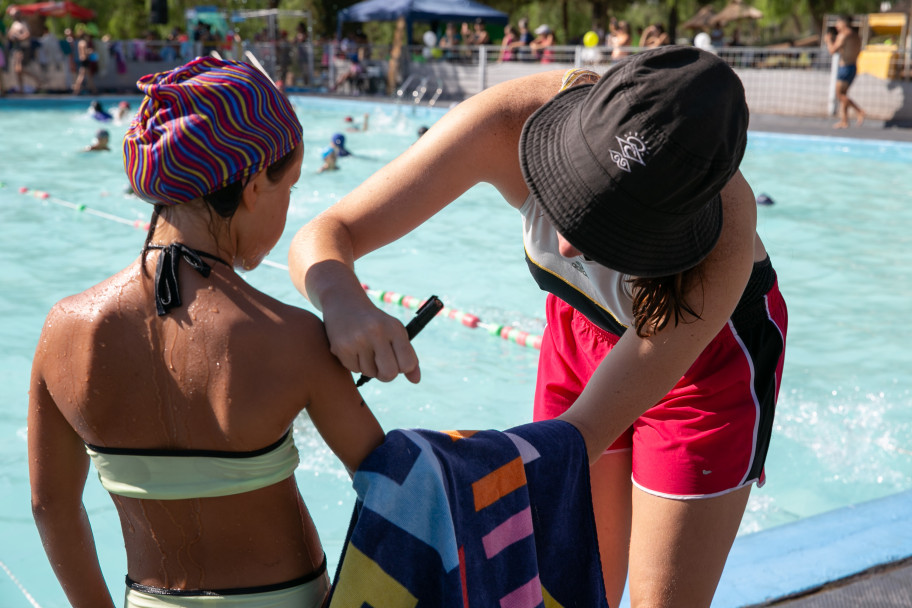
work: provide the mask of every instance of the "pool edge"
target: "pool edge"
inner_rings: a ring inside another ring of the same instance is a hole
[[[889,496],[841,508],[791,523],[736,538],[712,604],[714,608],[730,608],[757,605],[817,589],[826,584],[850,577],[880,565],[896,562],[912,556],[912,489]]]

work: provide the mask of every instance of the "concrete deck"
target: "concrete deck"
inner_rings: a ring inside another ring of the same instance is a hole
[[[891,122],[880,120],[867,120],[860,126],[856,126],[853,122],[849,128],[841,129],[833,128],[837,118],[796,117],[792,116],[762,114],[755,114],[750,117],[749,129],[760,132],[772,132],[811,136],[882,140],[912,143],[912,121],[904,122]]]

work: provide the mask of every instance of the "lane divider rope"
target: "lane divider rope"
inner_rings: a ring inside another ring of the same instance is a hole
[[[468,328],[481,328],[486,330],[490,335],[514,342],[518,345],[541,349],[542,336],[534,335],[512,326],[495,324],[483,322],[475,315],[445,306],[438,314],[457,321]],[[400,294],[392,291],[384,291],[371,289],[367,284],[361,284],[367,294],[381,302],[398,305],[411,309],[418,309],[424,301],[413,296]]]
[[[29,603],[35,608],[42,608],[35,599],[16,577],[3,561],[0,561],[0,566],[21,592]]]
[[[488,334],[523,346],[537,349],[541,348],[542,336],[531,334],[514,326],[484,322],[473,314],[445,306],[438,315],[457,321],[466,327],[474,329],[479,328],[486,330]],[[149,230],[149,221],[131,220],[93,209],[83,204],[77,204],[61,199],[41,190],[31,190],[25,187],[19,187],[19,193],[25,195],[30,194],[40,200],[60,205],[68,208],[139,229]],[[383,303],[397,305],[410,309],[417,309],[424,303],[422,299],[392,291],[370,289],[368,285],[362,283],[362,287],[369,296]],[[288,271],[287,265],[265,259],[261,264]],[[0,189],[5,185],[0,182]]]

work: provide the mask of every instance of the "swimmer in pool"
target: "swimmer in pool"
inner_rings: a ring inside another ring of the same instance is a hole
[[[346,124],[346,132],[357,132],[359,131],[364,132],[368,130],[369,118],[369,114],[365,113],[363,116],[363,120],[361,125],[356,124],[352,116],[345,116],[344,121]]]
[[[86,146],[85,151],[110,151],[109,140],[110,135],[108,131],[104,129],[100,129],[96,133],[94,140],[90,145]]]
[[[338,170],[337,161],[339,157],[350,156],[351,154],[345,146],[345,136],[339,133],[335,133],[332,137],[329,145],[322,151],[321,156],[323,160],[322,166],[318,169],[317,173]]]
[[[89,115],[96,120],[103,122],[108,122],[112,120],[113,116],[105,110],[101,103],[97,100],[93,100],[90,104],[88,111]]]
[[[129,111],[131,110],[131,106],[128,101],[122,100],[118,105],[114,112],[114,118],[119,121],[122,121],[124,118],[129,117]]]
[[[383,432],[360,396],[349,373],[330,352],[322,322],[310,312],[283,303],[258,290],[235,271],[255,269],[282,236],[292,189],[299,178],[303,159],[302,128],[292,106],[267,77],[248,64],[203,57],[170,71],[146,76],[137,83],[145,96],[123,142],[124,165],[134,193],[155,206],[142,253],[121,271],[81,293],[61,300],[50,311],[35,353],[29,393],[28,448],[32,508],[44,549],[71,606],[115,607],[102,573],[82,496],[92,461],[120,517],[127,558],[126,608],[163,606],[202,607],[229,596],[231,606],[321,607],[329,588],[325,554],[294,475],[300,457],[293,438],[293,423],[304,410],[331,449],[351,471],[383,440]]]

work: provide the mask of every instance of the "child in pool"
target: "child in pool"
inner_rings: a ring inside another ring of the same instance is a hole
[[[95,138],[90,145],[86,146],[85,151],[110,151],[109,145],[109,139],[110,135],[108,131],[104,129],[101,129],[96,132]]]
[[[97,100],[93,100],[91,103],[88,111],[90,116],[96,120],[103,122],[108,122],[112,120],[113,116],[105,110],[101,103]]]
[[[337,162],[338,158],[351,155],[345,146],[345,136],[339,133],[335,133],[332,137],[329,145],[323,150],[321,154],[323,161],[323,165],[318,169],[317,173],[321,173],[325,171],[333,171],[338,169]]]

